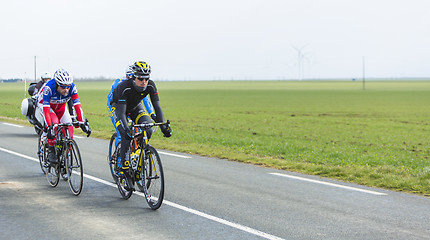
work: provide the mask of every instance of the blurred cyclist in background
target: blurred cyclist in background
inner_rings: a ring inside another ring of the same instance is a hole
[[[43,127],[44,123],[44,118],[42,109],[39,109],[37,106],[37,100],[39,92],[47,81],[51,80],[52,76],[50,72],[46,72],[41,75],[41,79],[35,86],[33,95],[36,99],[35,104],[35,111],[34,116],[38,123]]]
[[[51,80],[52,76],[50,72],[46,72],[41,75],[41,79],[35,86],[34,92],[33,96],[38,94],[38,93],[42,87],[47,81]]]
[[[26,116],[29,121],[32,125],[34,125],[36,132],[38,135],[42,132],[43,126],[43,115],[42,111],[38,111],[37,106],[37,98],[39,91],[45,83],[46,82],[51,79],[51,73],[47,72],[46,72],[41,75],[41,80],[38,82],[33,82],[29,84],[28,90],[27,90],[30,96],[29,98],[26,98],[22,101],[21,106],[21,111],[24,116]]]

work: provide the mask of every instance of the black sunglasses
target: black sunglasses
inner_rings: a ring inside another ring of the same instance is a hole
[[[150,78],[139,77],[135,77],[140,81],[145,81],[143,80],[148,81],[149,79]]]

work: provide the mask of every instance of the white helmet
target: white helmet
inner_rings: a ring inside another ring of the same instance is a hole
[[[57,84],[60,85],[71,85],[73,82],[73,78],[71,74],[64,69],[58,69],[54,74],[54,78]]]
[[[29,100],[30,99],[26,98],[24,100],[23,98],[21,105],[21,109],[22,115],[27,116],[29,115],[29,104],[30,106]]]
[[[53,78],[52,77],[50,72],[46,72],[42,74],[41,77],[42,80],[49,79]]]
[[[132,78],[133,74],[133,67],[134,66],[130,65],[126,68],[126,78],[128,79]]]

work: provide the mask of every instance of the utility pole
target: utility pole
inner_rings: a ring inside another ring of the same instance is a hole
[[[26,98],[27,89],[26,86],[27,74],[25,71],[25,73],[24,77],[25,75],[24,80],[24,98]]]
[[[36,68],[36,56],[34,56],[34,81],[36,82],[37,81]]]
[[[363,75],[363,90],[365,90],[365,58],[363,55],[362,60]]]

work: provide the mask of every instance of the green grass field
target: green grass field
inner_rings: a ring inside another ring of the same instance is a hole
[[[172,122],[173,134],[172,138],[163,138],[159,132],[153,138],[152,143],[155,147],[246,162],[282,169],[318,175],[371,186],[416,193],[430,196],[430,141],[428,136],[429,128],[430,81],[392,81],[366,82],[366,91],[362,91],[362,82],[322,81],[228,81],[224,82],[157,82],[161,105],[166,116]],[[111,82],[77,82],[83,108],[96,137],[107,138],[113,133],[113,128],[107,113],[106,96],[110,88]],[[24,84],[0,83],[0,116],[0,120],[25,122],[25,117],[20,114],[20,104],[24,95]]]

